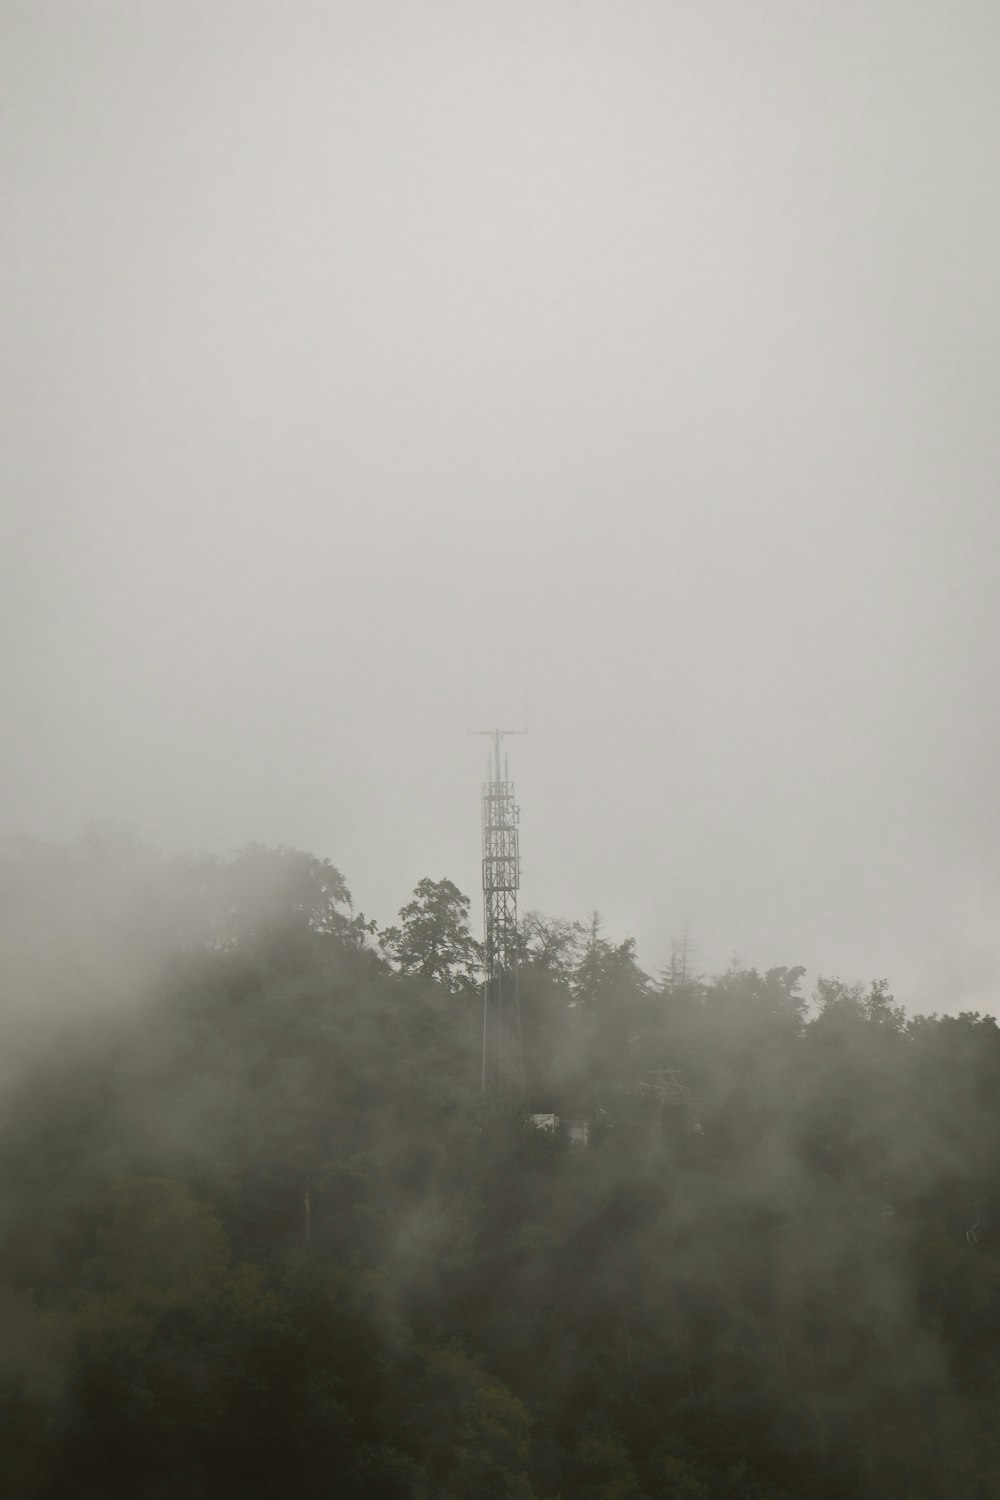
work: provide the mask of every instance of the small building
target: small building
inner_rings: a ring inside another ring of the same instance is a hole
[[[534,1113],[528,1117],[531,1123],[536,1129],[546,1131],[554,1135],[561,1131],[570,1145],[590,1145],[590,1121],[578,1119],[563,1119],[555,1113]]]

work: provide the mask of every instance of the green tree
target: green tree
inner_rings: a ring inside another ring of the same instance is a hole
[[[473,1361],[456,1349],[432,1350],[423,1367],[418,1401],[410,1411],[404,1432],[410,1449],[426,1469],[430,1481],[429,1494],[445,1500],[535,1500],[527,1472],[530,1449],[529,1422],[524,1406],[505,1385],[479,1368]]]
[[[401,927],[385,928],[379,935],[380,945],[402,973],[438,982],[454,993],[475,988],[481,964],[481,948],[471,935],[469,924],[470,901],[451,881],[423,878],[415,887],[412,900],[400,910]]]
[[[635,939],[627,936],[620,944],[612,944],[601,935],[601,917],[595,910],[591,915],[572,977],[573,996],[582,1005],[612,1007],[637,999],[648,991],[649,979],[637,964]]]
[[[142,1307],[175,1305],[215,1296],[224,1282],[230,1257],[226,1237],[219,1221],[202,1205],[195,1201],[184,1186],[166,1179],[131,1176],[115,1179],[90,1210],[99,1215],[93,1254],[83,1267],[84,1278],[96,1287]]]
[[[617,1434],[595,1431],[581,1438],[575,1447],[570,1468],[572,1479],[572,1494],[580,1500],[645,1500],[621,1438]]]

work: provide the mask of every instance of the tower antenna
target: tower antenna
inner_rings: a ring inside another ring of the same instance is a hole
[[[493,742],[493,752],[488,764],[487,779],[482,786],[482,867],[485,974],[483,1000],[482,1087],[484,1095],[497,1099],[522,1096],[524,1083],[518,980],[518,930],[517,897],[520,873],[519,837],[518,832],[519,813],[505,758],[501,769],[501,740],[525,730],[498,729],[469,732],[488,736]]]

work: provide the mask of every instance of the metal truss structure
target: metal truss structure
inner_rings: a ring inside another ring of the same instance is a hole
[[[520,1098],[524,1084],[518,986],[518,959],[519,949],[517,907],[520,867],[518,827],[519,815],[513,783],[508,777],[506,759],[501,776],[500,744],[505,735],[524,731],[497,730],[485,731],[494,740],[487,781],[482,785],[482,821],[483,843],[482,876],[484,907],[484,957],[485,969],[483,1015],[482,1082],[483,1093],[494,1098]]]

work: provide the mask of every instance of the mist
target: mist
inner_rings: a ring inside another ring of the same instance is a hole
[[[997,1158],[1000,1033],[992,1016],[909,1018],[885,984],[819,979],[809,1005],[800,966],[698,973],[682,940],[658,981],[600,927],[525,913],[520,930],[518,1078],[480,1090],[485,950],[471,931],[471,901],[449,880],[422,879],[389,928],[356,911],[342,872],[306,852],[249,844],[231,858],[162,855],[121,830],[93,828],[77,843],[9,845],[0,864],[0,961],[5,1046],[0,1098],[0,1484],[11,1497],[279,1496],[288,1492],[424,1500],[494,1494],[505,1500],[766,1500],[943,1499],[957,1492],[988,1500],[996,1480]]]
[[[990,1500],[1000,1485],[996,1417],[1000,716],[994,684],[998,630],[1000,13],[982,1],[574,3],[8,0],[0,6],[0,694],[0,1487],[13,1497],[318,1496],[532,1500]],[[498,1098],[485,1085],[480,787],[493,726],[527,732],[505,742],[520,809],[519,1076]]]
[[[4,745],[0,827],[66,840],[93,818],[124,820],[161,848],[228,851],[251,839],[309,848],[347,869],[363,906],[388,921],[427,868],[477,883],[478,727],[528,724],[514,761],[524,807],[525,888],[531,905],[570,916],[598,906],[655,968],[688,921],[709,965],[801,961],[812,972],[887,973],[914,1009],[992,1006],[997,957],[995,606],[997,337],[997,19],[989,5],[676,5],[422,6],[40,3],[3,8],[4,336]]]

